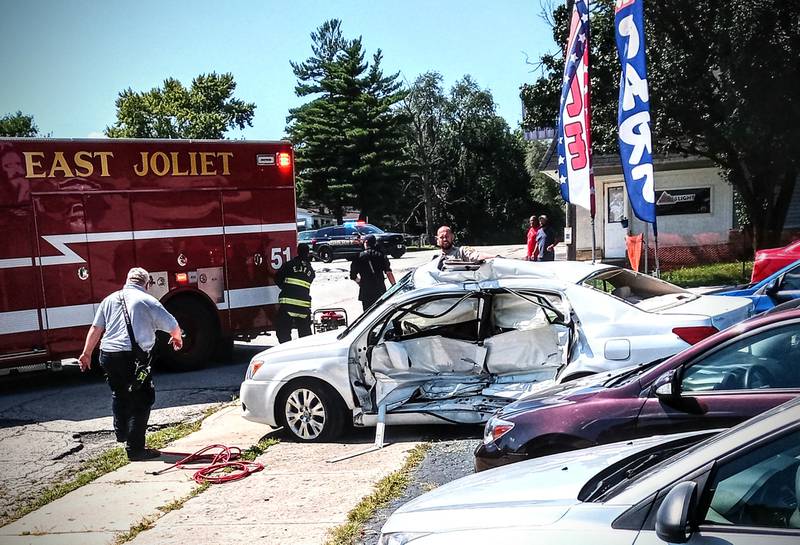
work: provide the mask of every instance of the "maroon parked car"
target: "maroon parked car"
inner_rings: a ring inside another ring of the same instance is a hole
[[[475,451],[475,467],[477,471],[549,454],[632,438],[697,430],[729,427],[800,395],[800,309],[758,316],[714,335],[665,361],[548,387],[508,405],[487,421],[483,443]]]

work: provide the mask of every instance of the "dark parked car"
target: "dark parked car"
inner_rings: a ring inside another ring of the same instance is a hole
[[[335,259],[342,258],[354,259],[363,249],[363,237],[371,234],[377,238],[377,247],[387,255],[397,258],[401,257],[406,251],[406,247],[403,234],[387,233],[370,224],[345,224],[318,229],[311,240],[312,250],[316,257],[325,263],[329,263]]]
[[[800,395],[800,310],[791,310],[758,316],[714,335],[665,361],[548,387],[508,405],[487,421],[483,443],[475,451],[475,467],[478,471],[522,460],[574,449],[639,437],[687,431],[729,427]]]

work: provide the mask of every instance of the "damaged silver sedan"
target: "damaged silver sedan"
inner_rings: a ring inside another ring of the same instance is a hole
[[[561,284],[542,280],[536,288],[505,285],[503,281],[469,285],[451,282],[414,290],[413,277],[409,274],[369,311],[343,331],[333,331],[290,341],[254,356],[240,391],[244,418],[274,426],[283,426],[298,441],[323,441],[335,438],[349,422],[359,426],[373,426],[380,419],[387,424],[454,423],[483,424],[493,412],[531,389],[539,381],[553,378],[574,353],[577,334]]]
[[[582,279],[620,275],[614,267],[572,264],[574,271],[552,271],[533,263],[497,259],[478,268],[467,266],[465,270],[438,270],[435,264],[423,266],[406,276],[343,332],[333,331],[298,339],[263,351],[252,359],[240,391],[244,418],[283,428],[298,441],[325,441],[336,437],[346,425],[364,426],[435,423],[481,424],[500,408],[558,375],[559,379],[575,377],[582,373],[617,369],[671,355],[688,345],[672,331],[676,324],[707,329],[712,318],[677,310],[699,302],[699,297],[661,281],[651,294],[640,288],[638,294],[650,300],[670,298],[669,304],[643,309]],[[749,301],[715,297],[723,300],[713,319],[734,322],[746,317]],[[714,307],[710,297],[704,307]]]

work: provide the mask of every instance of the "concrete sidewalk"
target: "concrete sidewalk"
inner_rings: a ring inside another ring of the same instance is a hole
[[[266,469],[239,481],[213,486],[165,516],[159,508],[186,496],[198,486],[192,479],[193,471],[174,469],[159,476],[147,475],[148,471],[161,470],[176,459],[170,458],[128,464],[0,529],[0,543],[10,545],[89,545],[114,543],[118,536],[145,519],[157,519],[152,528],[137,535],[130,544],[239,544],[256,540],[273,545],[323,544],[329,530],[345,522],[347,513],[365,496],[371,493],[375,483],[386,475],[401,468],[408,453],[417,443],[397,443],[381,450],[336,463],[327,460],[365,450],[369,444],[303,444],[286,442],[272,446],[258,459]],[[238,406],[230,406],[205,419],[200,430],[170,445],[164,451],[193,452],[213,443],[245,449],[256,444],[271,429],[243,420]]]

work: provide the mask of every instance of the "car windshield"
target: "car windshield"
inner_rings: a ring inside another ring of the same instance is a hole
[[[605,468],[586,483],[578,495],[578,500],[586,502],[603,502],[619,493],[635,482],[655,472],[662,466],[678,460],[705,442],[704,440],[715,433],[714,431],[683,437],[664,443],[660,443],[621,460]]]
[[[380,234],[384,233],[384,231],[372,225],[358,225],[354,227],[359,233],[363,235],[374,234]]]
[[[407,273],[384,293],[370,308],[365,311],[336,337],[339,339],[343,338],[377,308],[381,306],[384,302],[398,293],[403,293],[414,289],[413,274],[413,270]]]

